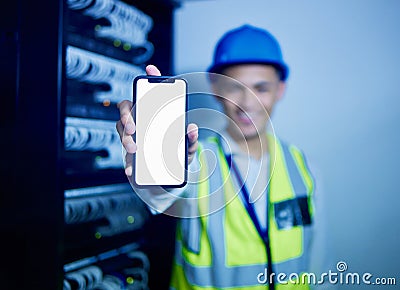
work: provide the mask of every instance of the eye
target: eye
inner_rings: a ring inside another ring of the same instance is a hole
[[[263,84],[265,85],[260,85],[255,87],[256,92],[259,93],[266,93],[271,91],[271,86],[269,85]]]
[[[227,83],[222,86],[222,88],[223,90],[228,93],[238,93],[242,91],[243,89],[244,88],[240,85],[235,83]]]

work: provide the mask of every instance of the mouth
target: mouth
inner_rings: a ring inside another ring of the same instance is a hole
[[[245,125],[253,125],[258,116],[258,113],[256,112],[244,112],[240,110],[236,112],[236,115],[239,122]]]

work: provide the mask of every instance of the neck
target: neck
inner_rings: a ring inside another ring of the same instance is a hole
[[[267,136],[265,133],[260,135],[256,135],[251,137],[245,138],[239,138],[228,128],[228,132],[235,141],[238,144],[242,151],[247,152],[255,159],[260,159],[268,150],[268,143]]]

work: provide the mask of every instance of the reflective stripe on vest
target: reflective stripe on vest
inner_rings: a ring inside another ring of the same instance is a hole
[[[266,285],[261,285],[257,279],[259,274],[265,272],[267,261],[265,245],[257,231],[240,198],[236,198],[235,184],[230,177],[229,169],[222,151],[216,142],[207,142],[202,144],[202,152],[210,152],[206,154],[199,154],[201,166],[200,179],[210,174],[208,180],[198,183],[199,211],[202,217],[182,220],[177,232],[177,244],[175,261],[171,285],[172,289],[239,289],[266,289]],[[288,276],[292,273],[306,272],[307,257],[304,253],[309,242],[310,237],[310,227],[304,225],[311,223],[311,215],[312,209],[308,209],[311,194],[313,189],[312,180],[301,154],[296,148],[288,146],[269,136],[270,156],[276,156],[270,165],[271,177],[269,191],[269,226],[273,265],[275,273],[284,273]],[[278,285],[277,289],[295,287],[300,290],[302,286],[290,284]],[[209,168],[209,164],[217,163],[217,168]],[[216,157],[219,162],[213,161]],[[214,156],[210,155],[212,151]]]

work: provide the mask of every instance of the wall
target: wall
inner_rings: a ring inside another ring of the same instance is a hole
[[[397,127],[400,123],[400,88],[399,84],[400,48],[400,2],[395,0],[352,0],[320,1],[316,0],[282,1],[259,0],[235,1],[220,0],[216,1],[184,1],[182,7],[175,12],[175,72],[180,73],[206,70],[210,64],[214,45],[219,37],[227,30],[244,23],[262,26],[270,30],[281,43],[284,56],[291,69],[287,93],[273,115],[273,123],[280,136],[295,143],[303,149],[318,169],[320,190],[324,193],[328,228],[331,234],[327,248],[333,262],[328,269],[336,270],[336,261],[346,261],[349,271],[370,272],[376,277],[396,277],[399,285],[400,233],[399,213],[400,191],[397,184],[400,155],[397,150],[400,144],[399,131]]]

